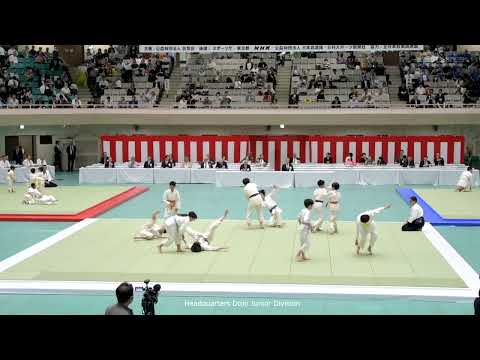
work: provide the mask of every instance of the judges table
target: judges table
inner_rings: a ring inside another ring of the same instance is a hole
[[[93,166],[80,169],[79,183],[86,184],[159,183],[163,184],[172,181],[189,184],[215,184],[219,187],[231,187],[242,186],[242,179],[246,177],[260,186],[268,186],[277,185],[282,188],[295,187],[314,187],[319,179],[323,179],[327,183],[337,181],[343,184],[378,185],[434,185],[455,186],[461,174],[465,170],[465,166],[453,166],[422,168],[404,168],[397,166],[362,166],[348,167],[340,165],[297,164],[295,172],[287,172],[264,170],[257,170],[249,172],[234,170],[187,168],[156,168],[152,169],[119,167],[114,169]],[[17,182],[28,181],[27,171],[19,167],[17,174]],[[479,186],[479,171],[474,169],[474,186]],[[4,182],[6,171],[1,175],[4,169],[0,169],[0,181]]]
[[[26,167],[22,166],[20,167],[16,167],[15,171],[16,177],[16,182],[19,183],[25,183],[29,181],[30,177],[30,167]],[[6,181],[6,176],[9,169],[7,168],[0,168],[0,183],[5,183]],[[55,167],[47,164],[48,170],[53,179],[55,179]],[[39,166],[34,165],[36,166],[32,167],[37,169],[37,172],[39,167]]]

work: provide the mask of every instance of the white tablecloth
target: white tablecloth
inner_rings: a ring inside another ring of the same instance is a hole
[[[79,184],[117,184],[117,170],[119,169],[113,168],[80,168],[79,173]]]
[[[358,171],[359,180],[359,184],[364,185],[378,185],[399,184],[399,170],[395,169],[388,169],[378,168],[376,169],[366,169]]]
[[[191,178],[190,182],[194,184],[196,183],[207,184],[215,184],[216,182],[216,174],[217,170],[215,169],[191,169]]]
[[[216,171],[216,185],[219,187],[239,187],[243,186],[242,179],[247,178],[261,187],[270,187],[274,185],[277,185],[282,188],[294,187],[294,172],[261,171],[253,171],[249,172],[241,171]]]
[[[184,183],[191,183],[191,169],[187,168],[153,168],[154,178],[154,183],[159,183],[163,184],[168,183],[171,181],[174,181],[179,184]]]
[[[294,172],[294,177],[295,187],[314,187],[320,179],[324,180],[329,185],[333,180],[335,173],[334,171],[325,171],[316,171]]]
[[[121,184],[126,183],[153,183],[154,177],[154,173],[153,169],[149,168],[117,168],[116,170],[117,176],[117,180],[116,178],[117,183]]]
[[[30,168],[28,167],[18,167],[15,169],[16,177],[16,182],[19,183],[25,183],[29,181],[30,177]],[[9,169],[7,168],[0,168],[0,183],[5,183],[6,181],[6,175]],[[48,165],[48,170],[53,179],[55,179],[55,167],[50,165]],[[38,169],[38,165],[34,167]]]

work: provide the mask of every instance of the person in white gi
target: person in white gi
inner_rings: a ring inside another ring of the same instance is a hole
[[[42,191],[43,191],[45,183],[45,180],[41,174],[37,173],[35,168],[31,168],[30,171],[29,182],[31,185],[33,182],[36,186],[37,190]]]
[[[311,213],[314,203],[313,199],[305,199],[304,204],[305,208],[301,210],[300,214],[298,216],[299,228],[300,248],[296,255],[296,260],[301,261],[310,260],[306,255],[306,251],[310,248],[310,235],[312,231]]]
[[[16,179],[15,168],[14,166],[10,166],[10,168],[6,176],[6,181],[8,185],[8,192],[12,193],[15,192],[15,184],[14,186]]]
[[[368,235],[370,235],[369,245],[368,250],[369,254],[372,255],[372,250],[375,243],[378,237],[376,225],[374,221],[374,217],[382,211],[391,207],[391,205],[389,204],[382,207],[371,210],[366,211],[358,215],[356,221],[356,236],[355,243],[357,255],[359,255],[361,248],[363,251]]]
[[[172,180],[169,184],[169,189],[165,190],[163,195],[164,211],[164,217],[165,219],[176,214],[181,207],[181,203],[180,194],[176,188],[176,182]]]
[[[185,232],[193,232],[189,225],[198,218],[194,211],[190,211],[187,216],[181,215],[175,215],[168,217],[165,221],[165,225],[168,238],[162,241],[158,248],[161,253],[164,246],[168,246],[175,242],[177,248],[177,252],[185,252],[181,247],[181,242],[184,241],[184,236]]]
[[[327,187],[326,189],[324,180],[318,180],[317,184],[318,188],[313,192],[314,207],[313,207],[316,211],[318,215],[318,219],[313,225],[313,231],[321,231],[321,227],[323,223],[324,215],[324,210],[326,207],[328,192]]]
[[[281,217],[282,209],[278,207],[277,203],[274,199],[278,191],[278,186],[274,185],[273,189],[270,193],[266,194],[264,190],[260,190],[259,192],[261,195],[263,202],[263,207],[267,208],[271,215],[269,221],[269,226],[275,227],[279,227],[283,226]]]
[[[423,215],[423,210],[420,205],[417,204],[418,200],[416,196],[410,196],[410,207],[411,205],[410,215],[406,222],[401,229],[403,231],[421,231],[425,223]]]
[[[473,176],[472,167],[470,166],[466,169],[468,170],[463,171],[457,184],[457,187],[455,191],[463,192],[466,191],[471,191],[472,189]]]
[[[166,233],[166,229],[164,224],[161,225],[157,224],[158,215],[161,211],[155,211],[152,215],[150,222],[144,225],[140,231],[135,235],[134,239],[152,240],[153,239],[160,238],[165,231]]]
[[[336,220],[340,211],[340,207],[341,193],[337,190],[339,190],[340,186],[337,182],[331,183],[331,188],[328,192],[327,198],[328,204],[328,209],[330,214],[329,219],[329,225],[331,234],[338,233],[338,228]]]
[[[24,195],[24,199],[22,203],[31,205],[35,204],[46,205],[52,205],[56,203],[57,201],[55,197],[51,195],[47,195],[43,194],[36,188],[36,184],[34,183],[33,182],[27,191]]]
[[[23,166],[28,167],[34,166],[34,164],[32,160],[31,161],[31,157],[29,154],[26,159],[23,162]]]
[[[218,246],[212,245],[214,233],[216,229],[220,226],[228,214],[229,210],[225,209],[224,215],[218,219],[210,223],[205,233],[201,233],[187,228],[185,232],[193,238],[194,242],[188,246],[192,252],[211,251],[219,251],[228,248],[223,246]]]
[[[251,216],[253,211],[256,211],[259,221],[261,229],[264,227],[263,206],[263,201],[256,184],[251,182],[249,178],[245,178],[241,181],[244,185],[244,194],[248,203],[247,205],[246,218],[247,225],[251,227]]]
[[[8,156],[4,156],[0,162],[0,168],[11,168],[11,165],[9,161],[8,160]]]

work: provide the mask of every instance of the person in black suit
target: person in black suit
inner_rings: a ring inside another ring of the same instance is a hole
[[[407,167],[409,163],[408,162],[406,155],[402,155],[404,156],[400,159],[399,165],[400,163],[400,166],[405,167]]]
[[[200,163],[201,168],[213,168],[214,162],[210,160],[208,156],[205,156],[204,160]]]
[[[105,163],[108,158],[108,156],[106,152],[104,152],[100,160],[101,165],[102,164],[106,164]]]
[[[382,156],[379,156],[378,160],[377,161],[377,165],[381,166],[383,165],[387,165],[385,161]]]
[[[174,161],[169,157],[171,156],[166,155],[164,159],[161,164],[162,168],[173,168],[175,165]]]
[[[150,156],[148,156],[147,159],[144,164],[144,168],[154,168],[154,162]]]
[[[395,160],[395,164],[396,163],[402,164],[402,161],[404,157],[405,157],[404,152],[403,150],[400,150],[400,153],[398,159]]]
[[[251,171],[251,167],[246,160],[244,160],[240,167],[240,171]]]
[[[282,166],[282,171],[294,171],[294,169],[290,161],[290,158],[287,157],[286,161]]]
[[[424,157],[421,161],[419,167],[429,167],[431,166],[431,162],[428,159],[428,157]]]
[[[323,161],[326,164],[331,164],[333,160],[330,152],[328,152],[324,158]]]
[[[73,172],[75,159],[76,159],[76,153],[77,149],[75,143],[74,145],[73,140],[67,147],[68,165],[68,172]]]
[[[413,159],[410,155],[407,160],[408,167],[413,168],[415,167],[415,164]]]
[[[59,168],[58,169],[59,171],[63,171],[62,166],[62,150],[59,141],[56,141],[54,149],[54,166]]]
[[[440,155],[438,152],[436,155],[435,153],[434,161],[434,165],[437,166],[443,166],[445,165],[444,158],[440,156]]]
[[[113,160],[109,157],[107,156],[105,159],[105,168],[115,168],[115,164]]]
[[[15,163],[19,165],[23,164],[24,156],[24,151],[22,147],[23,146],[17,146],[14,152],[13,151],[13,156],[12,158]]]
[[[226,157],[224,156],[222,156],[222,160],[217,162],[216,164],[216,168],[221,168],[228,169],[228,165],[226,159]]]

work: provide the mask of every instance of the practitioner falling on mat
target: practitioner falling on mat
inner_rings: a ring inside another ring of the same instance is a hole
[[[270,213],[269,226],[276,227],[280,227],[283,225],[281,217],[282,209],[278,207],[278,205],[274,199],[278,191],[278,186],[274,185],[273,189],[270,193],[266,194],[264,189],[259,191],[261,195],[263,202],[263,207],[267,208]]]
[[[180,210],[181,206],[180,194],[176,188],[176,182],[172,180],[169,184],[169,189],[165,190],[163,195],[164,211],[164,217],[165,219],[171,216],[176,215],[179,210]]]
[[[32,205],[36,204],[45,205],[52,205],[56,204],[57,201],[55,197],[51,195],[47,195],[43,194],[36,188],[36,184],[32,183],[27,191],[24,195],[24,198],[23,203],[25,204]]]
[[[262,198],[260,194],[256,184],[251,182],[249,178],[245,178],[241,181],[244,185],[244,194],[248,203],[247,205],[246,218],[247,225],[251,227],[251,216],[253,211],[256,211],[259,221],[260,227],[264,228],[263,206],[262,208],[263,203]]]
[[[471,166],[470,166],[466,169],[468,170],[463,171],[457,184],[456,190],[455,191],[463,192],[472,190],[473,175]]]
[[[161,237],[163,233],[166,233],[166,229],[164,224],[161,225],[157,224],[158,215],[161,211],[155,211],[152,215],[150,222],[144,225],[140,231],[135,235],[134,239],[137,240],[137,239],[150,240],[156,239]]]
[[[184,235],[185,231],[191,232],[194,231],[189,228],[190,223],[191,223],[197,219],[197,215],[193,211],[189,211],[188,215],[175,215],[168,217],[165,221],[165,225],[168,238],[162,241],[158,248],[161,253],[164,246],[168,246],[175,242],[177,248],[177,252],[185,252],[181,247],[181,242],[184,241]]]
[[[6,176],[6,180],[8,187],[8,192],[10,193],[14,193],[15,191],[15,183],[16,179],[15,168],[14,166],[10,166],[10,168]]]
[[[372,255],[372,250],[375,243],[378,237],[376,225],[374,221],[374,217],[382,211],[391,207],[391,205],[389,204],[383,207],[377,208],[372,210],[366,211],[357,216],[356,223],[356,234],[355,245],[357,249],[356,252],[358,256],[361,250],[363,250],[367,239],[368,235],[370,235],[368,250],[369,255]]]
[[[225,209],[223,216],[216,220],[211,223],[208,227],[206,233],[201,233],[188,228],[185,231],[185,233],[191,236],[194,240],[194,241],[189,247],[192,252],[211,251],[217,251],[229,248],[228,247],[212,245],[215,230],[220,226],[228,214],[229,210]]]
[[[316,211],[318,215],[318,219],[313,225],[313,231],[321,231],[321,227],[323,223],[325,206],[326,206],[328,195],[328,191],[325,185],[324,180],[318,180],[317,184],[318,188],[313,192],[314,207],[313,207]]]
[[[413,195],[410,199],[410,207],[411,205],[410,215],[406,222],[402,227],[402,231],[421,231],[425,223],[423,215],[423,210],[417,202],[419,200]]]
[[[310,248],[310,233],[312,232],[311,211],[315,202],[311,199],[305,199],[304,202],[304,209],[302,209],[298,217],[298,221],[300,225],[299,230],[300,248],[296,255],[296,260],[301,261],[310,260],[306,255],[306,251]]]
[[[331,234],[338,233],[338,228],[336,220],[340,211],[340,207],[341,193],[337,190],[339,190],[340,186],[338,182],[331,183],[331,188],[328,193],[327,197],[329,213],[330,213],[329,220],[329,226]]]

